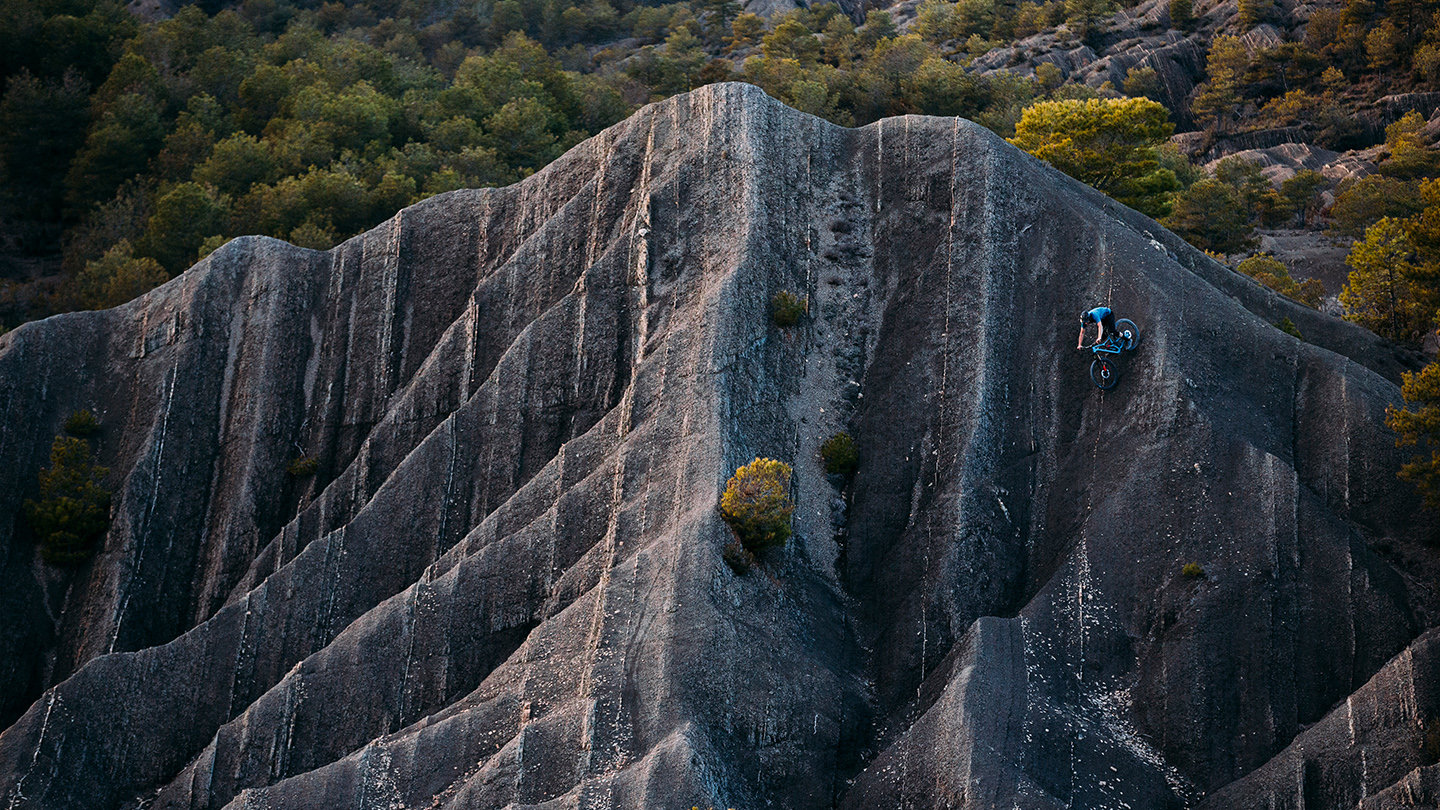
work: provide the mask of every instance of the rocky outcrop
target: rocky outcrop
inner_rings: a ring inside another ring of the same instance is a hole
[[[1279,146],[1239,151],[1226,156],[1239,158],[1258,165],[1268,180],[1277,186],[1302,171],[1317,171],[1333,182],[1337,182],[1345,176],[1331,166],[1339,166],[1341,154],[1306,144],[1296,143],[1287,143]],[[1204,165],[1205,170],[1213,174],[1221,159],[1215,159]]]
[[[436,196],[325,254],[255,237],[235,241],[167,285],[115,310],[51,317],[0,337],[0,516],[3,690],[12,708],[0,740],[0,795],[8,807],[886,807],[1182,807],[1246,783],[1356,693],[1398,667],[1436,615],[1434,559],[1412,493],[1392,478],[1402,458],[1380,422],[1413,358],[1353,326],[1285,301],[1201,255],[1159,227],[959,119],[905,117],[850,131],[785,108],[751,86],[715,85],[645,108],[516,186]],[[99,455],[116,494],[111,529],[95,562],[67,578],[41,566],[16,514],[62,418],[83,406],[102,415]],[[795,537],[760,569],[737,577],[721,559],[730,534],[714,508],[729,472],[758,455],[794,463]],[[1072,341],[1078,311],[1101,301],[1139,322],[1146,337],[1116,390],[1097,392]],[[862,465],[840,492],[818,462],[818,445],[842,427],[857,437]],[[1393,727],[1384,713],[1356,714],[1355,742],[1327,738],[1323,762],[1347,763]],[[767,307],[782,288],[807,294],[810,314],[798,329],[777,330]],[[313,478],[288,476],[285,465],[302,454],[319,461]],[[1416,690],[1434,690],[1435,670],[1412,669]],[[1272,327],[1288,316],[1308,343]]]
[[[1288,810],[1309,807],[1345,807],[1368,808],[1434,806],[1436,761],[1440,756],[1440,685],[1430,673],[1440,671],[1440,631],[1429,631],[1373,677],[1369,682],[1300,736],[1265,766],[1213,795],[1199,806],[1204,808],[1264,807]]]

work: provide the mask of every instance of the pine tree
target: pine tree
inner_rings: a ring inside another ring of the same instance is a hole
[[[1249,56],[1244,44],[1235,36],[1220,36],[1213,41],[1207,59],[1208,81],[1201,85],[1192,103],[1192,112],[1198,120],[1205,122],[1217,129],[1224,129],[1234,118],[1241,100],[1240,92],[1244,73],[1249,65]]]
[[[1403,376],[1402,394],[1409,408],[1391,408],[1387,413],[1386,425],[1398,434],[1397,446],[1417,446],[1421,452],[1401,468],[1399,476],[1414,483],[1430,509],[1440,510],[1440,362],[1433,362],[1417,373],[1406,372]]]
[[[1416,262],[1416,251],[1401,220],[1386,217],[1367,229],[1364,240],[1355,244],[1346,260],[1353,269],[1339,298],[1346,310],[1346,318],[1370,329],[1383,337],[1401,343],[1416,345],[1432,327],[1437,307],[1435,292],[1416,279],[1425,272]]]
[[[109,471],[92,463],[90,442],[80,437],[60,436],[54,440],[50,456],[51,466],[39,473],[40,500],[26,500],[24,508],[28,521],[40,544],[41,556],[53,565],[74,565],[84,562],[92,554],[94,541],[104,532],[109,518],[110,493],[102,486],[102,479]]]

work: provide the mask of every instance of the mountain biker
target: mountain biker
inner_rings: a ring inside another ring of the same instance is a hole
[[[1100,306],[1084,312],[1081,316],[1081,328],[1077,344],[1077,349],[1085,349],[1084,342],[1085,332],[1089,324],[1094,323],[1097,328],[1097,344],[1117,333],[1114,312],[1108,307]]]

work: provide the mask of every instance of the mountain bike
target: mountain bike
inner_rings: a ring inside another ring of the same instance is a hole
[[[1094,355],[1090,371],[1091,378],[1095,385],[1102,390],[1111,390],[1118,382],[1120,371],[1119,361],[1125,352],[1132,351],[1138,346],[1140,339],[1140,332],[1137,325],[1129,319],[1118,319],[1115,324],[1115,333],[1100,342],[1089,347]]]

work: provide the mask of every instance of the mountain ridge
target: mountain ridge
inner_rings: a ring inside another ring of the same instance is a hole
[[[749,85],[715,85],[647,107],[516,186],[435,196],[324,254],[257,237],[237,240],[174,281],[117,310],[59,316],[0,336],[0,382],[6,402],[6,515],[67,411],[106,394],[99,454],[122,482],[107,545],[60,619],[59,644],[5,638],[10,660],[85,660],[70,677],[20,690],[33,705],[0,735],[0,794],[17,806],[502,806],[550,803],[873,806],[877,803],[1182,806],[1257,769],[1403,651],[1434,620],[1434,590],[1372,546],[1418,549],[1415,498],[1390,480],[1400,456],[1379,425],[1412,358],[1360,329],[1289,302],[1204,257],[1161,228],[959,119],[904,117],[849,131],[787,109]],[[719,559],[728,534],[713,507],[729,471],[760,454],[795,464],[796,539],[761,572],[737,579]],[[1114,393],[1095,393],[1068,347],[1074,314],[1097,299],[1140,321],[1146,340]],[[42,587],[31,547],[4,535],[7,627]],[[818,443],[841,426],[855,433],[863,466],[841,494],[818,466]],[[768,319],[775,289],[805,290],[812,309],[802,329],[780,332]],[[26,374],[84,350],[75,372],[35,390]],[[297,453],[319,459],[313,483],[283,477]],[[1272,328],[1281,315],[1340,356]],[[167,473],[210,494],[202,515]],[[128,366],[128,386],[84,376]],[[1313,635],[1348,626],[1342,651]],[[1206,565],[1200,582],[1179,575],[1191,557]],[[200,526],[193,554],[176,534]],[[112,412],[130,402],[122,437]]]

